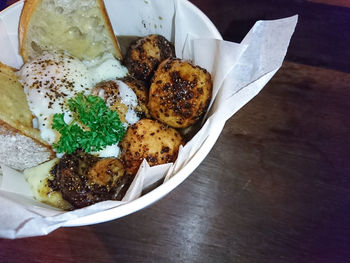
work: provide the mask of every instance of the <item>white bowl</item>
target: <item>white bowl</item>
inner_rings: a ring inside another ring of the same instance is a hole
[[[179,185],[197,168],[211,150],[219,136],[224,126],[224,122],[220,126],[215,128],[215,133],[211,133],[191,160],[177,173],[166,182],[148,193],[133,201],[109,210],[103,211],[98,213],[68,221],[62,225],[67,227],[89,225],[116,219],[135,212],[144,208],[150,205],[166,195]],[[190,16],[192,22],[196,25],[201,25],[197,27],[200,31],[205,30],[205,37],[210,37],[216,39],[222,39],[221,35],[213,24],[204,13],[191,3],[185,0],[179,2],[181,2],[183,10],[186,15]],[[19,15],[23,6],[23,1],[19,1],[6,9],[0,13],[0,18],[4,21],[6,25],[11,25],[11,27],[18,27],[18,21]],[[113,0],[105,0],[107,9],[108,9],[108,2]],[[109,13],[113,13],[113,10],[108,10]],[[203,32],[195,32],[199,35]]]

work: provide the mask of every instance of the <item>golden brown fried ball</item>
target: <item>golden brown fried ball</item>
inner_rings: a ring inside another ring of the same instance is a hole
[[[96,162],[91,168],[88,172],[88,176],[87,176],[89,185],[94,185],[103,186],[105,187],[109,190],[117,185],[118,180],[124,176],[124,167],[122,161],[118,159],[114,158],[105,158]]]
[[[172,127],[179,128],[184,128],[189,126],[196,122],[206,111],[209,105],[212,94],[212,82],[210,74],[204,69],[198,66],[194,66],[189,62],[174,58],[170,58],[162,62],[159,66],[154,75],[150,89],[149,96],[149,110],[152,117]]]
[[[183,145],[183,140],[179,132],[157,121],[149,119],[143,119],[129,127],[121,143],[122,149],[122,158],[124,161],[125,168],[128,174],[135,175],[144,158],[147,160],[150,166],[173,162],[176,160],[181,143]]]
[[[161,62],[167,58],[171,57],[175,57],[175,50],[174,45],[161,35],[152,34],[148,36],[141,38],[132,43],[128,50],[126,55],[124,59],[124,63],[128,69],[131,74],[136,78],[143,81],[149,81],[157,67]]]

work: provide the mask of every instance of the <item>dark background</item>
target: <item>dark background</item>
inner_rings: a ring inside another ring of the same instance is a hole
[[[350,72],[350,36],[349,32],[350,26],[350,9],[345,7],[314,3],[304,0],[218,0],[214,1],[210,0],[193,0],[192,2],[201,8],[214,23],[222,34],[224,39],[237,42],[241,41],[245,35],[257,20],[265,20],[276,19],[297,14],[299,15],[299,21],[286,58],[287,60],[321,67],[334,69],[346,72]]]
[[[329,68],[345,72],[350,72],[350,36],[349,32],[350,24],[350,13],[349,8],[334,5],[314,3],[306,0],[198,0],[192,0],[215,24],[225,40],[240,42],[249,30],[257,20],[266,20],[275,19],[299,14],[299,21],[287,55],[286,60],[320,67]],[[17,1],[13,0],[6,1],[1,0],[0,5],[0,10],[7,5]],[[347,1],[337,0],[328,0],[327,2],[341,3]],[[348,3],[344,5],[350,6]]]

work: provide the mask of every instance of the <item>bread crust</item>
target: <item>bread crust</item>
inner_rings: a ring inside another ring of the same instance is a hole
[[[0,72],[2,72],[8,75],[13,75],[13,74],[17,69],[7,65],[0,62]]]
[[[30,26],[31,19],[32,19],[39,4],[45,0],[25,0],[23,8],[20,17],[18,32],[19,42],[19,52],[25,62],[29,61],[29,56],[28,51],[26,47],[26,41],[28,30]],[[109,34],[109,37],[113,44],[114,50],[113,54],[117,59],[122,59],[122,55],[117,39],[115,35],[104,3],[103,0],[95,0],[101,12],[104,23]],[[68,51],[70,50],[65,50]]]
[[[122,59],[122,55],[121,50],[118,43],[116,36],[115,36],[107,11],[103,0],[97,0],[98,3],[103,14],[103,19],[105,20],[105,24],[107,27],[107,29],[112,37],[111,38],[114,44],[116,51],[116,52],[115,56],[119,59],[121,60]]]
[[[25,62],[28,60],[28,55],[27,51],[24,47],[24,40],[26,39],[28,26],[31,18],[36,8],[36,6],[43,0],[27,0],[23,2],[25,3],[24,4],[20,17],[19,27],[18,29],[19,45],[20,47],[19,52]]]

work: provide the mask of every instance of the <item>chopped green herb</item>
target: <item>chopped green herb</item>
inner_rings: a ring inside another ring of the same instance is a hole
[[[86,96],[82,93],[78,93],[75,97],[68,100],[68,106],[73,115],[73,120],[67,124],[64,120],[64,113],[53,115],[53,121],[52,128],[61,134],[59,141],[52,146],[59,153],[71,153],[80,148],[86,152],[92,152],[101,150],[108,145],[112,145],[120,141],[123,137],[126,131],[126,129],[120,120],[117,112],[109,109],[104,100],[99,97],[91,95]]]

